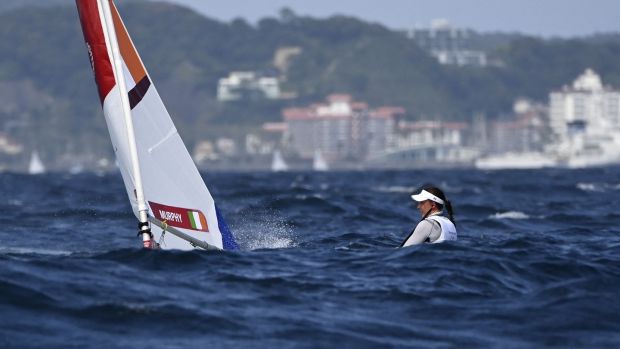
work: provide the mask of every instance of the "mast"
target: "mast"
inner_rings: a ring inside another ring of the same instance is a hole
[[[112,53],[113,69],[120,95],[126,129],[129,148],[129,152],[131,164],[139,215],[139,230],[138,234],[142,234],[143,244],[144,248],[153,248],[152,235],[148,221],[148,209],[145,200],[139,161],[138,156],[130,104],[128,98],[128,94],[123,71],[123,65],[112,16],[110,5],[110,0],[97,0],[101,7],[105,23],[104,29],[108,36]]]

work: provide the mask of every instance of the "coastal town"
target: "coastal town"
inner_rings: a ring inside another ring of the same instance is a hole
[[[599,75],[591,69],[587,69],[571,83],[549,92],[549,104],[543,104],[520,98],[515,100],[512,114],[499,120],[489,121],[484,114],[472,115],[470,122],[442,120],[430,120],[407,121],[404,117],[406,110],[398,106],[370,106],[364,101],[357,101],[349,94],[333,94],[311,105],[283,109],[281,122],[264,123],[260,131],[247,135],[241,150],[232,139],[203,140],[193,152],[198,164],[207,168],[232,160],[238,152],[249,155],[247,162],[233,160],[240,166],[279,170],[293,169],[302,170],[381,168],[427,168],[472,167],[484,169],[560,167],[577,168],[620,163],[620,132],[620,91],[604,85]]]
[[[465,168],[494,169],[560,167],[575,168],[620,164],[620,89],[603,84],[604,78],[587,66],[580,75],[548,92],[548,100],[540,102],[515,95],[512,111],[501,115],[489,115],[484,112],[475,112],[466,119],[452,120],[446,116],[409,118],[419,113],[399,105],[372,105],[347,91],[329,94],[311,103],[296,103],[296,92],[287,91],[281,86],[286,80],[285,72],[292,58],[303,54],[301,47],[281,47],[275,52],[273,62],[274,72],[248,71],[233,71],[219,80],[215,89],[217,102],[223,104],[260,99],[289,101],[290,106],[282,109],[277,121],[264,122],[240,137],[213,137],[198,139],[188,148],[200,169],[242,171],[260,170],[266,171],[446,168]],[[428,29],[410,30],[402,34],[416,42],[442,65],[473,66],[482,69],[495,63],[487,58],[484,52],[471,49],[468,31],[452,27],[444,20],[438,20]],[[112,156],[82,161],[69,154],[63,159],[47,159],[41,155],[43,150],[24,145],[9,132],[1,132],[0,137],[0,171],[40,173],[49,168],[62,168],[76,173],[88,169],[107,171],[115,168]]]

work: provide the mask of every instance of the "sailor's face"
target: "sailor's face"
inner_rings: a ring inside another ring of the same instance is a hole
[[[430,210],[432,206],[432,202],[430,200],[426,200],[424,201],[418,202],[417,207],[422,217]]]

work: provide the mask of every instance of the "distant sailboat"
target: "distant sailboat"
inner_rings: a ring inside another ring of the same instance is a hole
[[[31,153],[31,154],[28,171],[29,174],[34,175],[42,174],[46,172],[46,169],[39,156],[37,151],[36,150]]]
[[[313,170],[316,171],[326,171],[329,169],[327,163],[323,157],[321,152],[319,151],[321,150],[317,150],[314,152],[313,165]]]
[[[288,166],[284,160],[279,150],[275,150],[273,154],[272,166],[271,168],[273,172],[277,172],[286,171],[288,170]]]
[[[89,57],[93,71],[115,155],[133,211],[139,222],[138,226],[144,248],[191,249],[198,247],[205,249],[238,249],[236,242],[199,173],[176,129],[126,29],[113,0],[76,0],[77,7]]]

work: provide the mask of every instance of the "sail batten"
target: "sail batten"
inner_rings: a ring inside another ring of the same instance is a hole
[[[163,248],[192,249],[198,240],[216,248],[236,249],[237,245],[197,169],[159,95],[140,57],[112,0],[76,0],[87,48],[90,56],[111,139],[128,196],[135,214],[141,221],[149,219],[144,215],[148,209],[148,216],[154,219],[175,219],[168,223],[184,234],[166,235]],[[111,15],[106,36],[105,5],[109,5]],[[162,234],[162,229],[156,226],[152,228],[156,242]],[[135,138],[135,149],[136,159],[133,158],[131,135]],[[189,236],[197,241],[189,241],[182,236]],[[117,43],[119,55],[113,50]],[[137,187],[142,187],[142,196]]]
[[[151,153],[161,145],[163,144],[169,139],[175,135],[177,135],[178,134],[176,129],[175,128],[171,128],[166,136],[164,137],[155,144],[148,148],[148,152]]]

